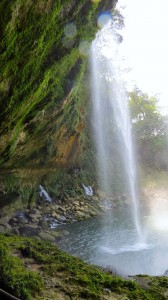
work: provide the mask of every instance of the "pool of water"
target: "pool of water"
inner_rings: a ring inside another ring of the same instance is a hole
[[[118,208],[120,209],[108,210],[101,216],[86,220],[82,222],[77,222],[70,225],[65,225],[64,228],[68,233],[62,240],[58,242],[59,246],[64,250],[75,256],[82,258],[86,262],[104,267],[110,268],[117,273],[123,276],[140,274],[163,275],[168,268],[168,231],[159,231],[155,229],[152,224],[152,218],[148,215],[144,215],[142,220],[143,226],[143,239],[139,239],[135,230],[133,221],[128,211],[125,209]]]

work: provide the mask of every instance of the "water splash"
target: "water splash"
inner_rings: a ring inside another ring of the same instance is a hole
[[[139,207],[137,199],[135,162],[132,139],[127,97],[122,78],[122,73],[120,67],[120,61],[121,59],[118,52],[118,38],[116,33],[112,27],[112,22],[110,22],[100,30],[92,44],[90,52],[91,74],[91,85],[93,112],[92,118],[98,158],[99,170],[99,179],[100,185],[108,196],[111,188],[112,169],[111,164],[109,167],[109,158],[112,154],[113,150],[112,133],[116,137],[119,148],[118,150],[122,159],[122,163],[129,192],[129,196],[131,199],[135,226],[139,239],[142,240],[142,236],[139,212]],[[115,158],[111,157],[111,161]]]
[[[117,254],[128,252],[137,252],[145,250],[152,249],[157,246],[155,246],[155,245],[151,243],[152,244],[142,243],[135,243],[137,244],[128,245],[122,246],[124,247],[114,248],[103,246],[102,245],[101,249],[104,253]]]

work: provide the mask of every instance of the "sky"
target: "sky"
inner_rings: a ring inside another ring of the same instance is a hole
[[[168,106],[168,0],[118,0],[118,7],[125,18],[125,27],[121,32],[124,39],[122,46],[123,55],[127,58],[127,63],[131,70],[127,75],[128,80],[135,84],[144,92],[146,92],[150,95],[156,95],[159,99],[159,105],[164,106]],[[126,8],[121,9],[122,5]]]

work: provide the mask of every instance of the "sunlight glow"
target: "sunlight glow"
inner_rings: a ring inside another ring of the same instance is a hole
[[[100,13],[98,17],[98,21],[97,21],[99,28],[103,28],[108,22],[112,20],[112,16],[110,12],[109,12],[103,11],[105,12]]]
[[[159,105],[168,106],[168,90],[167,86],[168,70],[168,61],[167,57],[168,53],[167,32],[168,28],[168,19],[167,15],[168,9],[168,0],[162,0],[158,1],[148,0],[118,0],[118,8],[125,17],[125,29],[122,30],[121,34],[123,35],[124,39],[122,46],[123,55],[127,57],[129,62],[128,65],[132,68],[131,72],[127,74],[127,80],[132,82],[132,86],[136,84],[143,91],[149,93],[149,95],[157,94],[159,99]]]
[[[151,221],[152,226],[155,230],[164,232],[168,232],[168,201],[167,203],[166,199],[158,198],[157,201],[155,201],[151,207],[151,215],[152,215],[151,220],[152,222]]]

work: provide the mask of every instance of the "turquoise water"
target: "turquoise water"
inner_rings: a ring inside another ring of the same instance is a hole
[[[137,233],[134,227],[134,223],[128,211],[122,208],[122,209],[107,210],[102,216],[97,217],[81,222],[77,222],[70,225],[65,225],[63,228],[69,233],[62,240],[58,242],[59,246],[64,250],[75,256],[81,257],[84,261],[97,265],[110,268],[117,273],[123,276],[139,274],[162,275],[165,273],[168,268],[168,236],[167,232],[160,232],[153,229],[152,230],[151,217],[143,215],[143,226],[144,228],[143,233],[144,239],[140,241],[137,240]]]

